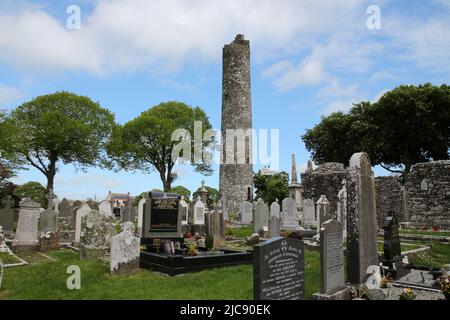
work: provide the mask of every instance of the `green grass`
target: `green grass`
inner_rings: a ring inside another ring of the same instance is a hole
[[[421,248],[427,245],[418,243],[404,244],[406,243],[401,243],[401,252],[404,252],[412,250]],[[377,244],[379,253],[384,251],[384,246],[382,242],[378,242]]]
[[[409,235],[428,236],[435,236],[446,237],[450,237],[450,232],[444,231],[438,232],[427,230],[412,230],[402,229],[404,230],[400,230],[400,234]]]
[[[0,292],[0,298],[5,299],[134,299],[198,299],[202,300],[227,299],[249,300],[253,298],[252,266],[248,265],[209,270],[172,277],[166,276],[141,269],[137,274],[130,276],[110,276],[108,272],[108,266],[98,260],[78,260],[78,254],[68,250],[60,250],[49,253],[57,262],[46,260],[37,260],[30,265],[24,267],[10,268],[4,270],[3,288]],[[318,252],[305,252],[305,277],[306,297],[310,300],[312,293],[319,291],[320,285],[320,264]],[[68,290],[66,286],[67,279],[70,275],[65,273],[68,265],[78,265],[81,270],[81,290]]]
[[[243,238],[251,236],[254,232],[253,233],[253,228],[250,226],[244,226],[246,227],[241,227],[227,228],[225,232],[226,235],[233,235],[239,238]]]
[[[414,254],[410,258],[410,263],[412,266],[421,267],[426,266],[436,268],[440,268],[446,264],[450,264],[450,245],[446,244],[438,243],[432,243],[428,245],[431,247],[431,250],[427,252]]]
[[[20,263],[20,261],[12,255],[9,255],[11,254],[1,252],[0,255],[0,260],[2,260],[3,264],[9,264]]]

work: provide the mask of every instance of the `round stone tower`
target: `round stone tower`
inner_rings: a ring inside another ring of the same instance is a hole
[[[236,213],[240,211],[240,204],[245,200],[251,201],[253,197],[253,175],[252,142],[252,114],[250,68],[250,44],[248,40],[245,40],[243,35],[237,35],[234,41],[223,47],[223,84],[222,107],[222,142],[220,176],[220,191],[225,201],[224,207],[231,213]]]

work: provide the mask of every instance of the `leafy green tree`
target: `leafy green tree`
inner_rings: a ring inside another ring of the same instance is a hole
[[[176,187],[172,187],[170,190],[171,193],[176,193],[180,195],[181,197],[182,195],[184,196],[186,201],[188,201],[190,197],[191,193],[191,191],[187,188],[183,186],[174,186]]]
[[[338,112],[322,118],[321,122],[313,128],[306,131],[302,138],[308,151],[310,151],[316,163],[330,162],[339,162],[346,165],[353,153],[362,151],[367,152],[373,165],[379,165],[392,172],[404,174],[408,172],[414,163],[436,160],[445,160],[450,158],[450,87],[446,85],[437,87],[430,84],[415,86],[400,86],[384,94],[376,103],[362,102],[354,105],[348,114]]]
[[[212,127],[205,112],[200,107],[192,107],[180,102],[171,101],[159,104],[141,113],[141,115],[122,126],[118,126],[114,131],[112,139],[108,149],[109,154],[115,162],[118,169],[146,172],[156,170],[160,176],[164,191],[171,191],[172,183],[176,177],[173,170],[175,165],[179,163],[190,163],[196,171],[206,175],[212,174],[212,167],[206,158],[199,161],[194,161],[185,154],[178,154],[173,157],[173,152],[180,143],[189,143],[191,152],[194,145],[194,122],[199,120],[202,124],[202,136]],[[215,143],[215,138],[210,136],[202,140],[201,148],[208,156],[212,156],[212,150],[207,147]],[[172,141],[172,134],[180,129],[185,130],[183,136],[177,141]]]
[[[0,184],[8,179],[13,176],[18,169],[20,169],[21,162],[18,156],[14,151],[12,147],[15,143],[16,130],[7,120],[7,113],[0,111]]]
[[[47,203],[48,201],[46,198],[46,188],[39,183],[37,182],[28,182],[16,188],[13,193],[15,197],[19,199],[28,198],[30,198],[40,203],[43,207],[47,207]]]
[[[89,166],[107,166],[104,148],[109,139],[114,124],[114,115],[106,109],[101,108],[98,103],[93,102],[90,98],[76,95],[68,92],[58,92],[53,94],[40,96],[16,108],[8,117],[6,121],[8,126],[14,129],[14,142],[9,149],[10,153],[17,155],[20,161],[24,162],[36,168],[47,177],[47,191],[54,188],[54,178],[58,169],[58,163],[71,164],[82,170]]]
[[[212,206],[220,200],[219,196],[219,191],[213,187],[205,186],[205,188],[208,192],[207,199],[207,206],[211,207]],[[199,194],[199,190],[198,190],[193,193],[193,199],[196,199]]]
[[[280,202],[289,195],[288,184],[289,186],[289,176],[287,172],[282,172],[276,173],[272,175],[263,174],[260,169],[254,176],[254,185],[255,189],[256,199],[262,198],[269,205],[277,199]]]

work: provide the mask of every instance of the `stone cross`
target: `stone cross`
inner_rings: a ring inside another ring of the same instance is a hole
[[[355,153],[350,160],[349,171],[347,185],[347,263],[348,281],[352,284],[360,284],[365,282],[367,268],[372,265],[378,266],[377,231],[375,185],[369,157],[366,153]]]

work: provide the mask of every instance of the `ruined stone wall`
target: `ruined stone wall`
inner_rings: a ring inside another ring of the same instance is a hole
[[[412,166],[407,178],[406,189],[408,213],[410,222],[416,226],[428,226],[426,227],[440,226],[441,228],[450,229],[450,160],[438,161],[426,163],[420,163]]]
[[[234,41],[223,48],[223,84],[222,107],[222,152],[221,157],[222,163],[220,167],[220,192],[229,213],[232,213],[239,209],[242,201],[247,200],[249,194],[253,197],[253,176],[252,153],[252,138],[251,134],[246,138],[241,146],[232,148],[225,138],[225,135],[228,129],[236,129],[247,130],[252,129],[252,111],[251,94],[250,71],[250,44],[248,40],[245,40],[243,35],[238,35]],[[231,155],[235,160],[233,164],[227,161],[227,152],[235,155]],[[238,160],[242,154],[244,161],[239,163]],[[233,141],[239,144],[239,137]]]
[[[395,212],[400,221],[404,221],[402,206],[402,186],[399,180],[399,176],[381,176],[375,178],[376,197],[377,219],[378,226],[382,228],[383,224],[382,222],[384,218],[391,210]]]
[[[321,195],[325,195],[330,203],[330,214],[333,219],[337,219],[337,208],[338,194],[342,187],[342,180],[346,178],[347,171],[344,167],[344,165],[339,163],[325,163],[320,165],[311,173],[305,173],[301,174],[302,195],[302,199],[312,199],[316,203],[319,199]]]

